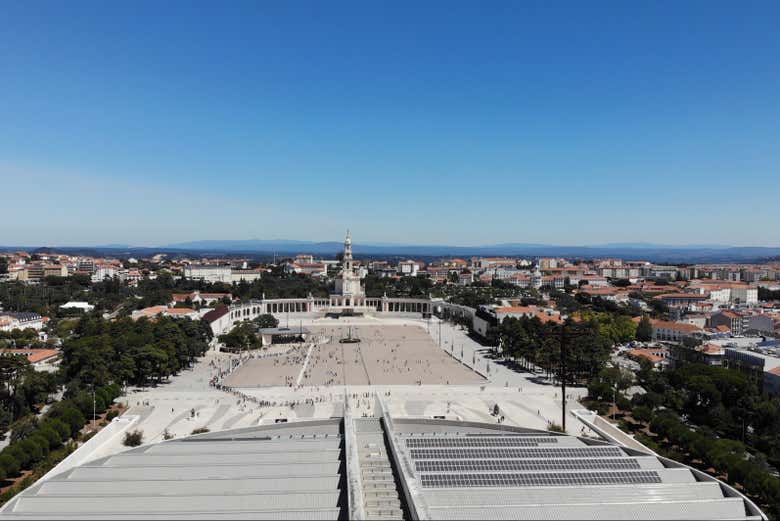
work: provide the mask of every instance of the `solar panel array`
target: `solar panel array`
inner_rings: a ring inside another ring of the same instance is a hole
[[[542,443],[547,444],[553,444],[558,442],[557,437],[537,437],[533,438],[519,437],[487,437],[483,438],[471,437],[458,437],[454,438],[406,438],[406,446],[410,448],[465,447],[535,447]]]
[[[592,458],[615,457],[622,457],[626,455],[619,447],[583,447],[581,448],[477,448],[465,449],[461,448],[447,449],[411,449],[410,454],[412,459],[474,459],[497,458]]]
[[[633,458],[605,458],[592,460],[588,459],[540,459],[512,460],[502,459],[480,460],[457,460],[439,461],[421,460],[415,462],[415,469],[420,472],[453,472],[476,471],[539,471],[562,470],[604,470],[641,469],[640,464]]]
[[[465,436],[470,437],[519,437],[531,437],[548,436],[552,436],[552,434],[536,432],[503,432],[499,433],[466,433]]]
[[[657,472],[651,471],[638,471],[634,472],[583,472],[554,474],[550,473],[494,474],[421,474],[421,480],[422,486],[428,488],[498,487],[568,486],[589,485],[651,484],[656,483],[661,483],[661,479]]]
[[[567,445],[575,441],[581,445],[572,447],[550,446],[559,442],[559,436],[488,436],[451,434],[432,437],[425,436],[404,438],[405,444],[423,488],[516,487],[636,484],[658,483],[662,481],[658,473],[651,470],[643,470],[638,460],[627,455],[621,448],[613,446],[588,446],[572,438],[566,438]]]

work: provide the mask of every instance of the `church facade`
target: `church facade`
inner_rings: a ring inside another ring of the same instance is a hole
[[[335,293],[330,297],[333,302],[332,307],[343,307],[348,308],[361,307],[365,307],[366,303],[365,293],[362,285],[361,278],[355,267],[352,251],[351,233],[347,231],[344,247],[344,251],[342,265],[343,266],[341,276],[336,280]]]
[[[390,316],[395,315],[416,316],[429,316],[433,311],[433,303],[429,298],[380,297],[370,297],[366,296],[360,273],[353,258],[351,236],[348,230],[345,241],[341,275],[336,279],[334,293],[326,297],[318,297],[310,296],[301,298],[279,299],[258,299],[231,305],[225,314],[219,316],[219,320],[209,321],[214,334],[223,334],[231,329],[235,323],[253,319],[263,314],[273,314],[280,318],[287,316],[293,317],[298,314],[304,314],[308,317],[350,315],[363,315]]]

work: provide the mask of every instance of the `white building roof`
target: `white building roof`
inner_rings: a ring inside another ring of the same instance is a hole
[[[367,500],[376,502],[376,478],[367,482],[366,475],[385,475],[388,487],[379,492],[402,497],[409,517],[423,519],[765,519],[755,505],[730,487],[705,474],[651,453],[605,441],[493,424],[441,420],[395,419],[385,416],[368,425],[367,419],[329,419],[245,428],[153,444],[85,463],[38,483],[16,496],[0,510],[3,518],[99,519],[345,519],[351,511],[348,488]],[[395,471],[385,473],[375,456],[382,452],[383,430]],[[348,454],[364,451],[359,462]]]
[[[3,518],[90,519],[335,519],[341,517],[346,505],[342,468],[342,438],[339,419],[292,424],[283,424],[209,434],[145,446],[83,464],[30,487],[5,505],[1,512]]]
[[[401,456],[404,478],[420,519],[729,519],[763,518],[759,510],[735,490],[700,472],[653,454],[599,440],[496,425],[446,421],[427,421],[395,419],[394,424],[394,445]]]

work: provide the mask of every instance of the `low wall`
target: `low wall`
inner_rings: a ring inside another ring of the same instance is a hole
[[[105,427],[43,476],[38,482],[42,482],[56,475],[94,459],[94,455],[97,451],[116,439],[139,421],[140,416],[136,415],[123,415],[123,416],[115,418]]]
[[[652,454],[656,453],[642,444],[632,436],[624,432],[594,412],[583,409],[571,411],[571,414],[594,431],[608,440],[623,446]]]

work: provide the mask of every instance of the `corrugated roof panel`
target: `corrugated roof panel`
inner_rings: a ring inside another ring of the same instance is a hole
[[[197,464],[202,466],[217,465],[279,463],[280,464],[309,462],[318,463],[338,460],[340,452],[327,450],[301,452],[283,451],[272,453],[221,454],[211,454],[207,453],[199,454],[151,454],[137,453],[129,454],[125,453],[108,458],[101,466],[108,467],[142,467],[163,465],[168,466],[189,466]]]
[[[86,501],[84,497],[62,496],[20,497],[13,510],[14,513],[27,513],[56,514],[62,512],[76,513],[81,512],[96,515],[105,514],[109,515],[114,512],[135,513],[142,515],[148,512],[168,512],[185,514],[189,512],[218,511],[233,511],[291,509],[306,509],[333,508],[337,506],[339,495],[338,491],[325,493],[300,493],[233,495],[148,496],[138,496],[126,495],[106,497],[91,497]]]
[[[258,478],[276,476],[295,476],[334,475],[339,473],[340,461],[328,463],[279,464],[271,465],[226,465],[200,466],[193,462],[191,466],[122,467],[78,467],[72,470],[71,478],[77,480],[163,480],[218,479],[225,479]]]
[[[587,504],[527,505],[520,507],[484,507],[432,508],[428,510],[432,518],[445,520],[466,519],[477,519],[516,520],[520,519],[539,520],[600,520],[604,519],[619,520],[653,519],[674,520],[703,519],[734,519],[745,518],[746,512],[742,500],[738,498],[728,498],[714,501],[682,501],[678,502],[610,504],[596,503]]]
[[[92,481],[50,480],[42,483],[36,495],[103,496],[125,494],[142,495],[154,495],[164,491],[165,495],[230,494],[246,494],[253,493],[262,494],[292,491],[333,491],[338,489],[340,477],[336,474],[318,477],[274,477],[234,479],[196,479],[167,481],[163,483],[146,479],[138,481],[116,481],[112,480]]]

